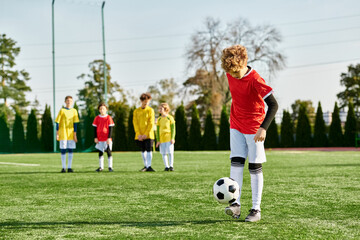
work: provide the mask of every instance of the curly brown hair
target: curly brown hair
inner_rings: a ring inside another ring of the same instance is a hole
[[[221,67],[227,72],[239,72],[241,68],[246,67],[248,58],[247,51],[245,47],[241,45],[235,45],[224,49],[221,58]]]
[[[149,93],[143,93],[142,95],[141,93],[140,100],[142,101],[150,99],[152,99],[151,94]]]

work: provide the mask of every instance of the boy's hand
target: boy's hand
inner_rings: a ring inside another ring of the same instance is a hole
[[[261,142],[265,140],[266,136],[266,131],[265,129],[260,127],[254,137],[255,144],[257,142]]]
[[[141,141],[143,140],[143,137],[142,139],[143,135],[138,135],[138,140]]]
[[[170,142],[172,143],[170,144],[174,144],[175,142],[176,141],[172,139]]]
[[[75,132],[74,135],[74,140],[76,144],[78,140],[77,141],[77,136]]]
[[[108,138],[106,142],[107,142],[108,146],[112,141],[112,139],[110,138]]]
[[[156,144],[156,148],[158,148],[160,144],[160,142],[157,142]]]
[[[98,138],[94,138],[94,141],[97,145],[98,141],[99,143]]]
[[[56,134],[56,140],[59,141],[59,134]]]

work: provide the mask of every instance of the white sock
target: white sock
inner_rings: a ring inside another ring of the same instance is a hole
[[[104,156],[100,156],[99,159],[99,167],[102,169],[104,169]]]
[[[252,209],[261,210],[260,207],[262,195],[263,185],[263,175],[262,171],[260,172],[255,173],[257,174],[251,173],[250,172],[251,180],[252,198],[252,202],[253,204]]]
[[[165,168],[169,168],[168,157],[167,159],[167,154],[162,154],[163,162],[164,162]]]
[[[148,166],[146,167],[150,167],[152,162],[152,151],[148,151],[150,152],[147,152],[147,156],[146,159],[147,157],[147,162]]]
[[[241,205],[240,201],[241,195],[242,186],[243,182],[243,178],[244,164],[239,164],[241,163],[235,165],[238,165],[236,166],[231,165],[230,172],[230,178],[234,179],[238,184],[239,186],[239,196],[235,202],[235,203],[239,203],[237,204]]]
[[[68,155],[68,168],[71,168],[72,164],[73,157],[73,153],[71,152],[69,152]]]
[[[108,159],[108,164],[109,168],[113,168],[113,160],[112,156],[109,156]]]
[[[170,167],[173,167],[174,163],[174,153],[170,153],[169,156],[169,163]]]
[[[65,169],[66,167],[66,152],[65,154],[61,154],[61,156],[62,168]]]
[[[148,152],[145,151],[143,152],[141,152],[142,158],[143,158],[144,166],[147,167],[147,163],[146,154]]]

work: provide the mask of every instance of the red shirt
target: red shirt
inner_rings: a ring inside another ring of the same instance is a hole
[[[259,128],[265,117],[265,105],[263,99],[272,93],[272,88],[266,84],[263,78],[254,70],[250,69],[251,70],[240,79],[234,78],[228,73],[226,74],[228,79],[232,100],[230,116],[230,128],[235,129],[244,134],[255,134]]]
[[[113,126],[115,125],[112,118],[108,115],[104,116],[98,115],[94,120],[92,125],[96,127],[97,127],[97,135],[98,141],[105,141],[108,139],[109,131],[109,126]]]

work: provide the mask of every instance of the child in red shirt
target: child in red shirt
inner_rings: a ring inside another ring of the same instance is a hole
[[[96,144],[95,148],[99,151],[99,163],[100,167],[95,171],[99,172],[103,171],[104,167],[104,151],[106,151],[108,156],[108,168],[110,172],[113,172],[113,161],[111,152],[112,148],[112,140],[111,136],[114,125],[113,119],[107,113],[107,107],[103,102],[97,107],[100,113],[94,120],[92,125],[94,126],[94,141]]]
[[[230,156],[231,161],[230,178],[234,179],[239,185],[240,189],[240,196],[234,203],[225,208],[225,213],[235,218],[240,218],[240,199],[243,180],[243,171],[246,158],[248,158],[251,181],[252,199],[252,207],[249,215],[244,219],[248,222],[255,222],[261,220],[260,208],[263,186],[263,180],[262,163],[266,162],[264,143],[266,135],[266,131],[274,117],[276,113],[278,106],[273,94],[272,88],[266,84],[264,80],[254,69],[247,65],[248,55],[245,47],[241,45],[235,45],[224,49],[221,57],[222,67],[226,73],[232,98],[230,117],[230,147],[231,151]],[[265,116],[265,106],[264,101],[269,106]]]

